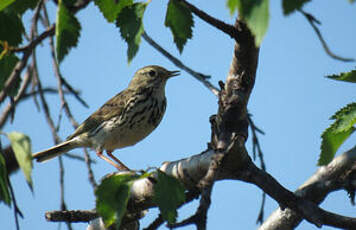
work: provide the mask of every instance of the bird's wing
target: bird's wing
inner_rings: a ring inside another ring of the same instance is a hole
[[[114,117],[119,116],[122,114],[127,103],[132,96],[133,94],[133,90],[129,89],[125,89],[109,100],[100,108],[91,115],[75,130],[73,134],[68,137],[67,140],[69,140],[84,133],[88,133],[93,130],[94,130],[98,127],[105,121],[107,121]]]

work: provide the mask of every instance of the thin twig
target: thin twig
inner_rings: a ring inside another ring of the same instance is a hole
[[[9,91],[13,86],[16,81],[20,76],[21,73],[26,66],[29,58],[31,55],[33,49],[46,38],[49,36],[53,36],[55,32],[55,24],[51,25],[47,30],[40,34],[37,38],[33,39],[30,43],[23,47],[16,48],[12,48],[11,51],[14,52],[23,52],[23,55],[21,60],[17,62],[17,63],[12,72],[6,81],[2,90],[0,93],[0,103],[4,101]],[[79,3],[72,9],[74,13],[76,13],[80,10],[86,7],[91,1],[89,0],[82,0],[84,1],[79,1]],[[38,7],[42,2],[43,1],[39,2]]]
[[[250,114],[248,114],[248,122],[249,122],[252,133],[253,154],[253,158],[255,161],[256,155],[256,151],[260,160],[260,164],[262,169],[265,171],[266,171],[266,166],[264,160],[264,154],[263,154],[261,146],[258,139],[257,132],[264,134],[264,132],[255,125],[252,119]]]
[[[160,213],[157,218],[147,227],[142,230],[155,230],[159,228],[165,221]]]
[[[30,67],[29,67],[24,77],[24,79],[19,90],[18,89],[18,94],[13,99],[11,103],[10,101],[3,111],[0,118],[0,128],[2,128],[7,121],[11,113],[14,109],[20,100],[24,98],[25,92],[30,82],[32,68]]]
[[[178,0],[187,6],[191,11],[192,12],[201,19],[219,30],[225,33],[236,40],[238,39],[238,32],[236,28],[235,27],[220,20],[211,16],[193,5],[190,3],[184,0]]]
[[[252,115],[250,114],[248,114],[248,121],[250,125],[251,126],[249,126],[252,132],[253,156],[254,161],[256,157],[256,152],[257,150],[258,157],[260,160],[260,165],[263,171],[266,171],[266,166],[264,160],[264,155],[261,148],[257,134],[257,132],[264,134],[264,132],[255,125],[252,119]],[[256,222],[261,224],[263,223],[264,215],[264,208],[265,204],[266,194],[265,192],[262,192],[262,200],[260,209]]]
[[[80,98],[78,94],[65,79],[61,74],[58,62],[57,62],[55,54],[54,42],[52,37],[50,37],[50,42],[51,52],[54,69],[55,75],[57,79],[58,89],[59,94],[62,105],[67,116],[71,122],[73,127],[76,128],[80,125],[78,123],[75,119],[72,114],[68,104],[64,96],[63,90],[62,88],[63,84],[68,90],[72,92],[72,93],[78,100],[80,102],[86,107],[88,107],[88,106],[84,100]],[[84,158],[88,171],[88,175],[89,181],[93,188],[95,189],[97,185],[95,179],[93,171],[91,167],[92,160],[91,159],[86,149],[84,149],[85,156]],[[49,26],[49,19],[46,7],[43,7],[44,11],[44,18],[43,23],[44,21],[45,26]]]
[[[45,88],[43,88],[42,91],[44,94],[58,94],[58,90],[57,88],[47,87]],[[25,100],[26,99],[35,95],[38,95],[39,93],[39,91],[38,90],[34,90],[29,93],[26,93],[22,96],[21,101]],[[67,95],[70,94],[71,96],[71,93],[70,92],[66,90],[67,91],[63,91],[63,93]]]
[[[257,218],[256,223],[259,224],[257,223],[262,224],[264,221],[264,210],[266,197],[266,193],[264,191],[262,194],[262,199],[260,209],[259,214]]]
[[[27,52],[31,53],[32,50],[40,43],[49,36],[53,36],[55,31],[55,24],[52,25],[52,26],[48,28],[35,39],[30,42],[30,43],[23,47],[15,48],[11,49],[11,51],[16,52],[22,52],[27,53]]]
[[[0,102],[4,101],[10,88],[12,88],[14,83],[15,83],[20,76],[21,73],[26,66],[29,58],[34,48],[47,37],[54,34],[55,30],[55,26],[54,25],[45,31],[34,39],[31,36],[32,40],[29,44],[24,47],[20,48],[15,48],[11,49],[11,51],[16,52],[23,52],[23,55],[21,60],[17,62],[17,63],[15,67],[10,75],[6,81],[4,87],[0,93]],[[32,20],[33,21],[31,30],[31,34],[34,35],[35,33],[35,29],[34,29],[37,23],[39,16],[40,9],[43,1],[40,1],[37,6],[34,16]]]
[[[23,54],[22,59],[18,62],[17,63],[12,72],[6,81],[4,87],[0,93],[0,102],[3,102],[6,97],[8,92],[13,86],[13,85],[20,76],[21,73],[26,66],[30,56],[31,56],[33,48],[43,40],[49,36],[54,34],[55,29],[54,25],[44,32],[29,44],[23,52]]]
[[[141,35],[149,44],[159,52],[166,57],[174,64],[179,68],[180,68],[185,71],[191,75],[206,86],[215,96],[218,96],[219,92],[218,88],[216,87],[207,80],[210,76],[205,75],[201,73],[195,71],[188,67],[184,64],[177,58],[175,57],[167,51],[161,46],[157,43],[145,32]]]
[[[67,89],[84,107],[89,108],[89,106],[85,101],[85,100],[80,97],[80,91],[76,90],[69,84],[65,78],[61,77],[61,81],[62,83]]]
[[[22,84],[15,98],[10,97],[10,102],[3,114],[1,119],[0,126],[2,127],[7,120],[9,114],[11,114],[11,122],[13,121],[15,112],[15,107],[17,103],[21,98],[24,94],[29,85],[32,75],[31,76],[32,69],[28,68]],[[37,35],[37,23],[39,18],[41,6],[42,6],[43,1],[42,0],[38,2],[38,3],[33,16],[32,19],[31,30],[29,39],[32,41]],[[19,79],[20,75],[18,75]]]
[[[63,162],[62,156],[59,156],[58,159],[59,159],[60,177],[60,182],[59,180],[60,186],[60,193],[61,211],[67,211],[67,207],[65,202],[64,193],[65,189],[64,188],[64,176],[65,172]],[[70,222],[66,221],[68,222],[65,222],[69,230],[72,230],[72,226]]]
[[[79,160],[77,161],[85,162],[85,157],[79,156],[81,155],[72,154],[68,152],[69,153],[64,153],[63,155],[70,159]],[[96,161],[91,159],[90,158],[90,162],[94,164],[96,163]]]
[[[211,194],[213,185],[208,187],[204,188],[200,201],[200,204],[195,214],[184,220],[178,223],[171,225],[168,226],[171,228],[175,228],[184,227],[192,224],[196,225],[197,229],[200,230],[206,230],[207,212],[211,203]]]
[[[33,99],[33,101],[36,107],[38,112],[40,112],[40,104],[38,100],[37,93],[38,95],[38,90],[36,93],[36,89],[37,83],[35,78],[32,78],[31,85],[31,93],[29,93],[30,97],[31,95]],[[38,73],[38,70],[37,71]]]
[[[57,84],[59,95],[61,101],[61,105],[64,109],[65,112],[67,116],[71,122],[73,127],[77,128],[78,124],[75,120],[73,116],[66,100],[63,93],[62,84],[62,80],[63,78],[60,71],[58,63],[56,59],[54,41],[52,35],[49,39],[50,46],[52,59],[54,70],[55,75],[57,79]],[[49,19],[45,5],[43,8],[44,14],[44,20],[45,26],[49,27],[50,23],[49,24]]]
[[[17,230],[20,230],[19,221],[18,222],[18,217],[19,215],[22,219],[23,217],[23,215],[17,204],[14,191],[10,180],[9,175],[7,175],[7,179],[9,188],[10,190],[12,202],[14,206],[14,215],[16,227]]]
[[[46,119],[47,122],[51,130],[53,138],[55,143],[59,143],[60,141],[60,139],[56,132],[55,124],[54,123],[52,118],[50,114],[50,110],[42,89],[42,85],[36,68],[35,67],[33,73],[34,79],[35,77],[37,81],[37,85],[42,106]],[[31,65],[35,66],[36,64],[36,59],[34,56],[33,60],[33,64]],[[35,55],[35,52],[32,54]]]
[[[303,15],[304,15],[307,20],[312,27],[313,29],[316,33],[326,53],[332,58],[340,61],[347,62],[351,62],[356,61],[352,58],[345,58],[337,55],[332,52],[328,46],[321,33],[319,29],[316,25],[316,24],[320,24],[320,21],[319,21],[312,15],[306,12],[301,9],[299,9],[299,12]]]
[[[97,186],[97,185],[93,171],[91,166],[93,162],[93,161],[90,156],[87,149],[85,148],[83,149],[85,162],[88,170],[88,179],[90,183],[94,190]]]

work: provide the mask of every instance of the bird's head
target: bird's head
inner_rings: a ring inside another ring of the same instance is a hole
[[[133,89],[144,88],[154,88],[158,89],[160,88],[164,88],[166,81],[171,77],[179,75],[181,73],[178,71],[169,71],[164,68],[160,66],[155,65],[151,65],[142,68],[137,71],[131,81],[129,85],[129,88]]]

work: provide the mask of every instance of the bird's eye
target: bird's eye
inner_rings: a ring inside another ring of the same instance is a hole
[[[156,76],[156,72],[157,71],[151,70],[147,73],[152,77]]]

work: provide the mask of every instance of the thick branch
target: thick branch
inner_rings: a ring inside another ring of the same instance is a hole
[[[341,155],[336,158],[326,166],[321,167],[302,185],[297,189],[295,193],[296,195],[307,199],[317,204],[319,204],[325,199],[327,195],[334,191],[341,189],[343,184],[345,183],[344,178],[345,173],[351,169],[356,163],[356,146],[354,148],[348,151]],[[278,209],[274,211],[268,219],[261,225],[260,230],[275,230],[279,229],[288,230],[294,229],[303,219],[295,212],[288,208],[282,211],[279,207]]]
[[[305,200],[300,197],[293,194],[279,185],[276,186],[276,181],[272,177],[261,170],[256,168],[252,165],[250,165],[251,170],[244,170],[244,174],[238,173],[235,175],[220,173],[217,180],[231,179],[235,179],[251,182],[262,188],[267,193],[283,205],[295,209],[295,211],[306,213],[311,212],[309,219],[321,214],[317,218],[321,220],[321,223],[334,226],[341,226],[346,227],[356,223],[354,218],[342,217],[323,210],[319,208],[313,203]],[[163,163],[160,169],[168,174],[173,176],[180,180],[187,188],[194,188],[196,184],[206,173],[214,155],[214,150],[209,150],[200,154],[184,159],[177,161]],[[151,180],[147,179],[142,179],[135,182],[132,187],[131,194],[131,198],[129,202],[128,209],[137,212],[154,206],[152,201],[153,193],[153,184]],[[356,160],[356,154],[354,149],[351,157],[343,158],[341,161],[338,157],[327,166],[321,167],[318,171],[325,173],[325,171],[331,172],[330,177],[314,176],[308,181],[313,181],[310,186],[317,188],[322,181],[330,179],[335,180],[339,180],[335,176],[343,174],[343,171],[348,169],[348,166],[355,164]],[[278,191],[282,189],[282,194]],[[346,152],[346,155],[351,154]],[[224,162],[222,166],[224,169]],[[328,191],[332,192],[333,190]]]
[[[282,207],[282,209],[288,207],[296,212],[305,219],[319,227],[323,225],[327,225],[336,227],[341,228],[345,228],[350,229],[354,226],[356,226],[356,218],[350,218],[341,216],[324,210],[320,208],[314,203],[306,199],[301,198],[295,195],[291,192],[279,184],[272,176],[265,172],[259,169],[251,162],[247,165],[247,169],[240,172],[236,173],[236,177],[241,180],[247,182],[254,184],[261,188],[265,192],[278,202]]]

